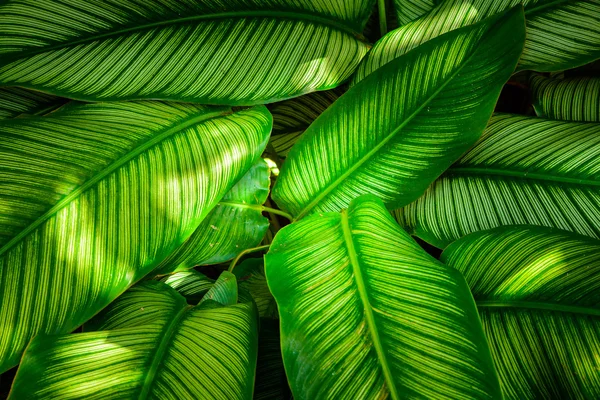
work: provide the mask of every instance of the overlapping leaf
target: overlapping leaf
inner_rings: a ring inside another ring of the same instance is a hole
[[[398,220],[410,232],[430,243],[441,248],[469,233],[503,225],[526,224],[554,227],[600,239],[600,124],[565,122],[524,116],[498,115],[493,117],[481,140],[439,179],[435,181],[422,197],[395,213]]]
[[[422,16],[435,7],[435,0],[393,0],[393,2],[399,24],[404,25]]]
[[[524,38],[523,9],[515,8],[505,15],[494,17],[435,39],[382,67],[344,94],[313,123],[289,153],[273,191],[273,197],[279,206],[299,218],[311,212],[338,211],[359,194],[373,193],[390,205],[405,205],[419,197],[431,182],[436,178],[479,138],[492,112],[502,86],[513,71],[521,51]]]
[[[264,269],[264,263],[262,258],[250,258],[243,261],[240,265],[236,266],[233,272],[238,277],[239,287],[247,291],[252,297],[257,306],[260,318],[278,318],[277,311],[277,307],[274,299],[267,285]]]
[[[219,200],[256,161],[266,145],[271,127],[271,116],[264,106],[233,113],[226,107],[215,108],[173,103],[141,102],[67,106],[47,117],[22,118],[0,121],[0,310],[0,371],[15,365],[29,340],[38,333],[66,333],[80,325],[150,271],[190,236]]]
[[[259,244],[268,228],[269,224],[268,219],[262,215],[262,205],[267,198],[270,186],[270,170],[264,160],[259,159],[232,189],[226,194],[185,243],[183,244],[161,263],[154,272],[158,274],[168,273],[178,269],[188,269],[197,265],[221,263],[232,259],[242,250],[253,247]]]
[[[9,0],[0,4],[0,84],[29,87],[80,100],[164,99],[214,104],[247,105],[276,101],[314,91],[335,87],[348,78],[369,48],[359,37],[375,0],[275,1],[253,0],[164,2],[160,0],[135,1],[76,0],[68,2],[61,0]]]
[[[284,228],[278,233],[266,258],[267,281],[279,307],[283,358],[294,399],[500,398],[500,390],[490,356],[469,289],[458,272],[445,266],[425,253],[393,220],[380,200],[369,194],[354,200],[347,211],[314,215]]]
[[[257,352],[257,318],[253,304],[223,305],[211,300],[194,307],[188,305],[183,297],[163,283],[148,281],[133,288],[118,299],[91,324],[100,331],[58,336],[36,336],[28,347],[14,382],[10,399],[64,399],[99,398],[145,399],[150,398],[229,399],[251,399]]]
[[[43,114],[57,108],[66,103],[66,99],[61,99],[55,96],[16,87],[8,87],[6,88],[0,88],[0,120],[12,118],[24,115],[32,115]]]
[[[532,69],[538,71],[554,71],[576,67],[600,58],[600,0],[446,0],[422,17],[389,33],[376,43],[362,63],[353,78],[353,83],[357,83],[378,68],[425,42],[453,30],[473,23],[522,3],[524,4],[527,24],[527,37],[518,69]]]
[[[188,303],[197,305],[204,296],[212,287],[215,281],[214,280],[195,270],[191,269],[189,270],[180,271],[156,278],[158,280],[168,285],[185,297]]]
[[[524,227],[504,227],[470,235],[452,244],[442,255],[442,260],[462,273],[472,290],[499,375],[503,391],[506,399],[592,399],[600,397],[600,361],[598,357],[600,349],[600,241],[571,233],[547,228]]]
[[[279,321],[263,318],[260,322],[260,330],[258,348],[258,353],[255,385],[254,400],[287,400],[291,399],[290,389],[287,380],[282,359],[280,342]]]
[[[554,119],[573,121],[592,122],[600,122],[600,78],[583,78],[553,79],[538,75],[534,75],[530,80],[533,96],[533,105],[537,115],[543,117]]]

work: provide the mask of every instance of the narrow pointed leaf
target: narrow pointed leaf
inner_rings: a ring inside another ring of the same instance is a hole
[[[273,117],[273,130],[270,141],[273,147],[279,156],[285,157],[291,148],[310,125],[318,116],[343,94],[343,90],[339,89],[312,93],[296,98],[273,104],[268,107]]]
[[[15,365],[29,340],[38,333],[67,333],[80,325],[109,303],[128,287],[151,271],[190,236],[219,200],[256,161],[265,147],[271,126],[271,116],[263,106],[233,113],[225,107],[215,108],[174,103],[140,102],[67,106],[49,116],[0,121],[0,259],[0,320],[11,322],[0,324],[0,372]]]
[[[420,18],[389,33],[377,42],[362,62],[353,78],[353,84],[357,83],[376,69],[424,43],[434,38],[458,28],[472,24],[497,13],[505,11],[521,3],[525,6],[525,12],[527,27],[527,36],[518,69],[530,69],[538,71],[555,71],[572,68],[583,65],[600,58],[600,0],[445,0],[435,8]]]
[[[0,120],[14,118],[23,115],[35,115],[47,113],[65,104],[67,100],[43,93],[16,87],[7,87],[5,88],[0,88]]]
[[[368,45],[358,38],[374,0],[353,1],[329,0],[321,2],[280,0],[267,2],[258,0],[217,2],[207,1],[181,2],[165,2],[160,0],[103,2],[47,0],[42,8],[37,0],[9,0],[0,4],[0,84],[24,86],[75,99],[97,101],[132,99],[163,99],[213,104],[250,105],[276,101],[314,91],[336,87],[350,76],[368,49]]]
[[[442,255],[442,260],[462,273],[470,286],[479,309],[482,322],[499,375],[506,399],[592,399],[600,397],[600,279],[600,241],[575,234],[554,229],[527,226],[499,228],[470,235],[452,244]]]
[[[533,106],[538,116],[554,119],[571,121],[594,122],[600,122],[600,78],[585,78],[555,79],[547,78],[540,75],[536,75],[531,78],[530,82],[532,90],[533,102]]]
[[[524,38],[523,9],[516,8],[501,17],[495,17],[435,39],[382,67],[344,94],[313,123],[289,153],[273,191],[273,197],[279,206],[299,218],[312,212],[337,211],[347,206],[355,196],[365,193],[375,194],[391,206],[407,204],[419,197],[431,182],[436,178],[479,138],[487,123],[502,87],[513,71],[521,51]]]
[[[401,26],[406,24],[422,16],[435,7],[435,0],[393,0],[393,2],[397,17],[399,25]]]
[[[270,169],[263,159],[259,159],[221,200],[199,226],[190,238],[161,263],[153,273],[164,274],[177,270],[188,269],[197,265],[216,264],[231,260],[244,249],[257,246],[265,235],[269,225],[268,219],[262,215],[262,205],[267,198],[270,186]]]
[[[99,325],[111,325],[110,330],[53,336],[36,336],[28,347],[16,376],[10,399],[70,399],[93,398],[136,399],[159,398],[204,399],[251,399],[257,352],[257,318],[252,304],[241,304],[226,306],[210,301],[191,308],[176,291],[159,282],[148,281],[138,287],[134,295],[120,297],[99,319],[109,316],[114,320],[117,316],[123,320],[121,324],[107,323]],[[151,310],[153,306],[160,309],[153,319],[142,324],[130,320],[129,309]]]
[[[424,252],[393,220],[380,200],[369,194],[354,200],[347,211],[312,216],[284,228],[278,234],[266,258],[266,280],[279,306],[283,360],[294,399],[500,398],[500,390],[492,363],[469,289],[457,271],[443,265]]]
[[[504,225],[523,224],[554,227],[600,239],[600,177],[597,172],[600,168],[600,124],[556,121],[532,117],[505,115],[496,115],[491,121],[480,141],[440,178],[436,180],[422,197],[395,213],[398,220],[409,232],[438,247],[443,248],[453,241],[469,233]]]

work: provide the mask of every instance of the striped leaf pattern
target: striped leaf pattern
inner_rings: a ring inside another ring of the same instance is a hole
[[[422,17],[389,33],[377,42],[362,62],[353,78],[354,85],[378,68],[424,43],[434,38],[458,28],[472,24],[497,13],[502,12],[522,3],[525,7],[525,13],[527,24],[527,36],[518,69],[530,69],[538,71],[554,71],[572,68],[588,63],[600,57],[600,0],[446,0]]]
[[[399,25],[404,25],[416,19],[425,14],[429,11],[435,7],[435,0],[393,0],[393,2],[397,17]]]
[[[270,186],[270,174],[269,167],[263,159],[259,159],[231,190],[226,194],[185,243],[176,250],[158,266],[154,273],[159,274],[169,273],[175,270],[188,269],[198,265],[221,263],[232,259],[242,250],[253,247],[259,244],[267,231],[269,224],[268,219],[262,216],[262,205],[268,197]]]
[[[435,181],[422,197],[395,213],[398,220],[409,232],[438,247],[443,248],[453,241],[469,233],[505,225],[524,224],[553,227],[600,239],[600,124],[556,121],[526,116],[498,115],[493,117],[481,140],[439,179]]]
[[[281,353],[279,323],[277,320],[266,319],[262,318],[260,322],[260,329],[258,345],[258,353],[254,396],[254,400],[291,400],[291,395],[285,372]]]
[[[294,399],[351,399],[450,398],[473,399],[500,398],[500,389],[469,289],[458,272],[443,265],[423,251],[393,220],[381,201],[372,195],[364,195],[353,201],[347,211],[314,215],[284,228],[278,233],[266,258],[266,273],[268,284],[279,306],[283,360]]]
[[[16,365],[27,343],[37,333],[67,333],[80,325],[109,303],[128,287],[151,271],[167,256],[187,239],[221,198],[257,160],[266,145],[271,127],[271,116],[263,106],[232,113],[228,108],[157,102],[123,103],[66,106],[49,116],[0,121],[0,320],[9,322],[0,325],[0,372]]]
[[[314,120],[345,92],[339,88],[332,90],[312,93],[292,99],[270,105],[269,110],[273,116],[273,129],[270,143],[279,156],[285,157],[291,148]]]
[[[350,76],[368,49],[359,34],[371,10],[374,0],[326,0],[315,2],[307,0],[255,0],[209,1],[124,0],[116,1],[92,0],[9,0],[0,4],[0,84],[28,87],[63,96],[82,100],[99,101],[130,99],[164,99],[214,104],[249,105],[276,101],[314,91],[336,87]]]
[[[368,193],[375,194],[391,206],[405,205],[419,197],[433,181],[479,138],[488,121],[500,91],[514,69],[521,51],[524,38],[523,11],[516,8],[505,15],[494,17],[430,41],[419,48],[385,65],[343,95],[313,123],[289,153],[273,191],[273,197],[279,206],[298,218],[312,212],[339,211],[358,195]]]
[[[106,330],[76,334],[35,337],[29,345],[15,379],[10,399],[107,399],[146,399],[150,398],[173,399],[251,399],[257,352],[257,316],[251,303],[224,306],[211,300],[195,307],[188,306],[184,298],[163,283],[148,280],[136,288],[135,294],[119,298],[100,318],[109,317],[107,321],[98,325]],[[154,317],[140,322],[138,314],[150,313]],[[140,310],[136,314],[129,310]]]
[[[17,87],[8,87],[4,88],[0,88],[0,120],[14,118],[23,115],[42,115],[55,109],[66,103],[67,100],[43,93],[29,90]]]
[[[264,263],[262,258],[248,258],[235,268],[233,272],[238,277],[239,283],[239,287],[245,290],[250,294],[256,305],[260,318],[278,318],[277,305],[267,285],[264,269]]]
[[[530,80],[533,100],[533,104],[536,114],[541,117],[561,120],[591,122],[600,122],[600,78],[579,78],[557,79],[547,78],[540,75],[533,75]]]
[[[212,286],[199,303],[207,301],[213,301],[225,305],[235,305],[238,301],[238,288],[236,276],[227,271],[223,271]]]
[[[499,375],[503,391],[506,399],[595,399],[600,397],[600,272],[600,241],[550,228],[524,227],[504,227],[470,235],[452,244],[442,255],[442,260],[462,273],[471,288],[477,304],[482,322]]]
[[[163,276],[157,277],[156,279],[168,285],[180,294],[185,297],[189,304],[198,304],[204,295],[208,292],[215,282],[214,280],[195,270],[191,269],[189,270],[180,271]]]

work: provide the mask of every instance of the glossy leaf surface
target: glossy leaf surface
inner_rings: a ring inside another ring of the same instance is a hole
[[[442,260],[462,273],[473,292],[506,399],[529,399],[550,398],[555,399],[600,398],[600,362],[598,357],[600,347],[600,241],[571,233],[547,228],[522,226],[518,227],[504,227],[472,234],[452,244],[442,255]]]
[[[453,241],[469,233],[504,225],[525,224],[555,227],[600,239],[600,140],[600,124],[556,121],[532,117],[505,115],[498,115],[493,117],[481,140],[470,150],[439,179],[435,181],[422,197],[395,213],[398,220],[408,231],[436,246],[443,248]]]
[[[313,212],[340,211],[358,194],[373,193],[390,206],[405,205],[418,198],[433,181],[479,138],[489,119],[501,88],[513,71],[521,51],[524,38],[523,11],[516,8],[502,17],[495,17],[433,40],[382,67],[344,94],[313,123],[289,153],[273,191],[273,197],[279,206],[298,218]]]
[[[0,4],[0,84],[28,87],[75,99],[97,101],[132,99],[163,99],[211,104],[248,105],[277,101],[309,92],[335,87],[348,78],[369,48],[358,36],[372,8],[373,0],[277,1],[254,0],[165,2],[160,0],[135,1],[76,0],[67,2],[60,0],[9,0]]]
[[[353,78],[353,84],[357,83],[378,68],[425,42],[455,29],[472,24],[497,13],[502,12],[522,3],[525,7],[525,12],[527,27],[527,36],[518,69],[530,69],[538,71],[556,71],[576,67],[590,62],[600,57],[600,0],[445,0],[435,8],[420,18],[389,33],[376,43],[362,63]]]
[[[533,106],[538,116],[554,119],[571,121],[594,122],[600,122],[600,78],[583,78],[553,79],[538,75],[534,75],[530,81],[533,99]]]
[[[380,200],[371,195],[364,195],[353,201],[347,211],[312,216],[283,228],[276,237],[269,252],[265,257],[267,281],[279,307],[283,359],[294,399],[362,399],[441,398],[500,398],[500,390],[492,363],[469,289],[458,272],[440,263],[424,252],[393,220]]]
[[[257,160],[266,145],[271,127],[271,116],[263,106],[233,113],[229,109],[160,102],[133,103],[93,104],[63,108],[47,117],[22,118],[0,122],[0,194],[0,320],[7,322],[0,324],[0,372],[15,365],[29,340],[38,333],[56,334],[70,332],[108,304],[128,287],[154,269],[160,262],[189,237],[221,198]]]
[[[29,345],[17,374],[10,399],[51,399],[111,398],[118,399],[178,398],[201,399],[251,399],[257,352],[257,318],[253,304],[241,304],[225,306],[213,301],[208,301],[195,307],[189,306],[181,295],[163,283],[148,280],[128,291],[98,316],[95,324],[99,331],[57,336],[37,336]]]

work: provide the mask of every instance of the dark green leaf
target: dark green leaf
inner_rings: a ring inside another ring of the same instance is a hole
[[[538,75],[533,75],[530,81],[533,94],[533,105],[538,116],[554,119],[573,121],[592,122],[600,122],[600,78],[585,78],[553,79]]]

